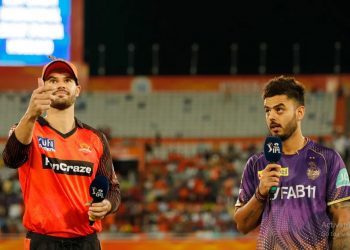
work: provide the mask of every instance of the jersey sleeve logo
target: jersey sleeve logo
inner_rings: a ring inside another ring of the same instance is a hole
[[[55,150],[55,141],[52,139],[42,137],[38,136],[38,141],[39,147],[47,151],[54,152]]]
[[[339,172],[336,180],[336,188],[347,186],[350,186],[349,176],[347,171],[346,168],[342,168]]]

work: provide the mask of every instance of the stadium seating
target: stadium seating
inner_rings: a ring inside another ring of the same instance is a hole
[[[95,92],[93,93],[83,93],[77,103],[77,117],[88,124],[97,127],[108,125],[111,129],[113,137],[154,137],[158,132],[162,137],[183,138],[197,138],[202,137],[217,138],[265,136],[266,130],[261,97],[254,93],[232,94],[228,97],[220,93],[156,93],[135,95],[128,93]],[[332,133],[336,98],[335,93],[315,93],[308,94],[306,107],[308,111],[303,124],[304,134],[320,136]],[[0,129],[0,136],[6,136],[11,125],[17,122],[26,109],[31,94],[25,92],[18,94],[3,91],[0,95],[0,111],[2,115],[2,121]]]

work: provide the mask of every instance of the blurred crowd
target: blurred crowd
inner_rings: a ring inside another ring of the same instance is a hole
[[[122,203],[117,213],[106,217],[103,221],[104,231],[126,235],[148,233],[171,233],[179,236],[191,234],[201,235],[207,233],[215,234],[232,233],[237,233],[231,214],[233,206],[238,194],[241,176],[245,163],[249,156],[261,150],[258,144],[242,148],[236,145],[228,145],[224,150],[218,147],[204,150],[198,145],[198,152],[190,156],[174,151],[169,151],[166,158],[161,158],[154,154],[154,148],[163,146],[158,143],[154,145],[146,145],[145,166],[143,172],[133,169],[124,173],[120,177],[122,193]],[[11,234],[21,233],[25,231],[22,225],[23,203],[16,170],[5,167],[1,159],[0,166],[0,234]],[[322,138],[318,139],[320,143],[326,143],[337,150],[349,167],[350,138],[340,131],[336,131],[331,141],[325,142]]]
[[[177,152],[169,152],[167,159],[160,159],[152,156],[152,150],[149,149],[144,173],[141,174],[139,179],[123,177],[122,187],[123,201],[114,222],[115,228],[119,233],[172,233],[180,236],[195,233],[215,232],[219,233],[236,232],[228,207],[233,205],[238,193],[238,189],[243,165],[249,154],[254,152],[243,150],[230,145],[225,153],[218,150],[206,150],[189,157]]]

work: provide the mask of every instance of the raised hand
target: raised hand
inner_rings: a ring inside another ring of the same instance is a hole
[[[51,85],[46,85],[45,87],[43,80],[40,78],[38,78],[38,88],[33,91],[28,107],[27,112],[26,112],[29,117],[34,119],[38,117],[50,108],[51,103],[55,100],[55,95],[54,97],[53,93],[56,89],[57,88]]]

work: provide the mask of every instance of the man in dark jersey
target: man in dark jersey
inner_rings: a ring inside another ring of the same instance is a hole
[[[3,152],[3,158],[6,165],[12,168],[18,168],[19,178],[25,205],[23,224],[28,231],[25,243],[25,249],[43,249],[47,250],[56,249],[100,249],[100,243],[95,233],[102,230],[101,219],[108,214],[116,211],[120,203],[120,191],[118,179],[114,171],[108,143],[104,135],[97,130],[79,121],[74,115],[74,104],[81,91],[76,67],[70,62],[59,59],[54,59],[43,68],[42,76],[38,81],[38,88],[33,91],[27,110],[17,125],[11,129],[9,138]],[[89,186],[96,175],[105,175],[109,181],[109,192],[102,202],[92,203],[89,193]],[[95,221],[93,225],[89,225],[89,219]]]
[[[238,200],[235,206],[234,219],[240,232],[248,233],[260,225],[259,234],[257,241],[257,249],[349,249],[350,245],[350,186],[349,177],[344,163],[339,154],[332,149],[323,146],[302,135],[301,122],[305,114],[304,99],[304,87],[293,78],[281,76],[270,80],[264,89],[263,96],[267,127],[272,135],[280,137],[282,141],[282,158],[276,163],[268,163],[262,152],[249,157],[243,173]],[[274,186],[278,188],[274,195],[269,194],[269,189]]]

